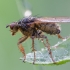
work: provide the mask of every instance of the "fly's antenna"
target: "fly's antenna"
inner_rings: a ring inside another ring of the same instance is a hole
[[[7,25],[6,28],[7,28],[11,25]]]

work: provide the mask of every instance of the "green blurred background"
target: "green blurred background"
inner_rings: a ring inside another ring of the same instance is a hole
[[[6,29],[6,25],[11,23],[12,22],[16,21],[22,18],[23,17],[24,17],[23,15],[24,11],[28,9],[32,11],[34,17],[35,15],[38,16],[45,16],[49,17],[47,16],[57,17],[62,16],[66,17],[68,16],[69,18],[70,14],[70,0],[0,0],[0,70],[67,70],[65,69],[70,70],[70,62],[69,62],[65,64],[59,65],[51,65],[53,66],[49,65],[35,65],[27,63],[24,63],[18,59],[21,57],[22,57],[22,55],[19,50],[17,46],[18,39],[22,36],[21,33],[17,33],[16,36],[12,36],[9,30],[10,29]],[[68,23],[64,24],[61,24],[62,29],[61,34],[64,37],[69,35],[70,33],[70,24],[66,24]],[[29,38],[28,40],[23,43],[23,44],[25,47],[26,53],[31,52],[31,41]],[[58,42],[60,40],[55,36],[53,36],[47,35],[50,43],[52,45]],[[41,47],[45,47],[44,46],[41,46],[41,42],[40,44],[36,42],[35,48],[36,46],[39,51]]]

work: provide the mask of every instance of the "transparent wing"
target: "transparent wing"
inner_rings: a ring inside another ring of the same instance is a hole
[[[41,18],[37,18],[37,20],[44,22],[70,22],[70,17],[45,17]]]

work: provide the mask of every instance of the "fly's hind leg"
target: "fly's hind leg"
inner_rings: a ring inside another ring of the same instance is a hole
[[[24,62],[26,58],[26,56],[24,48],[21,43],[25,41],[25,40],[29,37],[25,36],[21,38],[20,38],[17,44],[19,49],[22,53],[24,56]]]
[[[40,35],[39,38],[43,38],[41,40],[43,43],[45,47],[47,47],[50,57],[54,63],[56,63],[53,58],[52,53],[50,47],[50,45],[46,36],[44,35]],[[46,44],[44,43],[44,39],[46,39]]]
[[[59,34],[57,34],[58,38],[63,39],[65,39]]]

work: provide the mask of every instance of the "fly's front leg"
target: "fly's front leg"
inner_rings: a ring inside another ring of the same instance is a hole
[[[25,41],[25,40],[29,37],[25,36],[21,38],[20,38],[17,45],[18,45],[19,50],[21,51],[24,56],[24,61],[26,58],[26,56],[24,48],[21,43]]]
[[[35,55],[35,51],[36,51],[34,47],[34,36],[31,37],[32,41],[32,50],[34,53],[34,59],[33,64],[34,64],[36,59]]]

